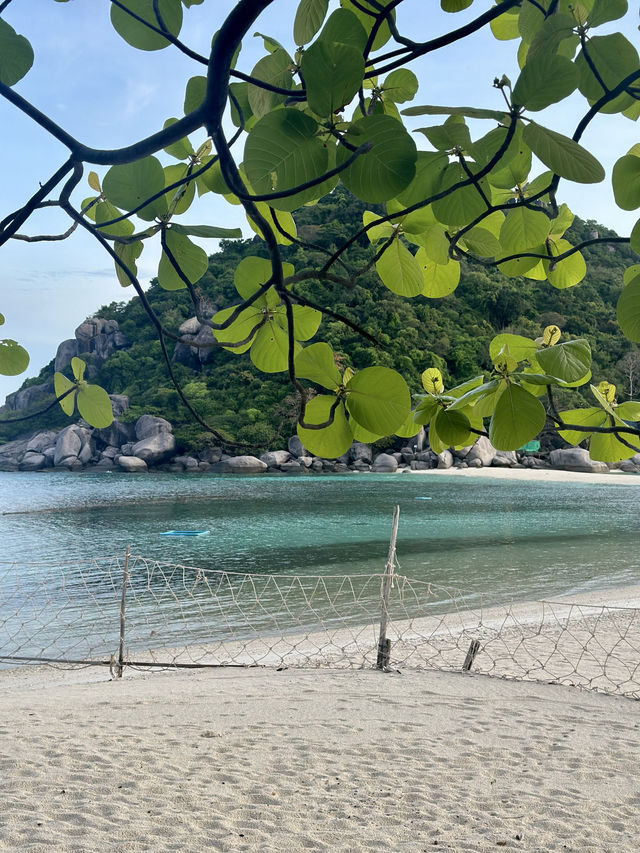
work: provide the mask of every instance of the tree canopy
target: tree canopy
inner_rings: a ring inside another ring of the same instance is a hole
[[[216,346],[240,356],[262,375],[285,374],[297,399],[297,431],[304,445],[319,456],[339,457],[354,440],[373,441],[388,434],[410,436],[426,425],[432,450],[466,446],[486,434],[498,450],[518,449],[551,424],[570,445],[589,439],[591,457],[614,463],[640,452],[640,403],[620,400],[611,381],[592,382],[593,353],[586,338],[565,335],[553,318],[537,337],[503,331],[489,343],[490,369],[447,388],[427,327],[423,330],[422,394],[411,395],[406,376],[384,363],[385,341],[403,321],[395,316],[377,337],[327,299],[327,284],[348,289],[360,286],[373,271],[392,295],[440,301],[457,290],[462,262],[504,274],[516,283],[542,282],[559,292],[581,285],[590,246],[621,243],[640,253],[640,219],[628,237],[592,234],[569,240],[574,217],[561,195],[567,183],[610,184],[620,209],[640,209],[640,143],[619,154],[610,174],[581,141],[594,118],[620,114],[632,122],[640,116],[640,60],[628,34],[611,29],[628,12],[627,0],[477,0],[478,14],[457,25],[455,16],[473,5],[473,0],[440,0],[453,21],[449,33],[428,39],[428,12],[413,22],[410,33],[399,32],[395,13],[405,0],[300,0],[289,46],[260,33],[265,53],[252,67],[244,67],[242,44],[264,11],[278,12],[279,0],[238,0],[216,24],[208,56],[199,54],[180,39],[183,14],[206,2],[218,14],[214,0],[111,0],[111,24],[127,43],[141,51],[178,50],[193,62],[194,75],[185,81],[184,116],[168,118],[158,131],[119,149],[95,149],[76,138],[22,96],[16,87],[35,61],[30,41],[0,16],[0,95],[69,150],[67,160],[18,207],[0,220],[0,247],[10,239],[65,240],[82,228],[112,260],[120,284],[133,287],[147,315],[179,398],[201,426],[227,441],[199,410],[197,389],[183,388],[168,348],[182,337],[153,307],[138,278],[138,260],[150,240],[160,243],[157,285],[169,295],[185,290],[201,323],[211,326]],[[487,87],[487,107],[430,103],[429,80],[419,80],[411,65],[427,53],[445,59],[448,48],[481,32],[490,40],[512,41],[520,72],[514,81],[503,75]],[[261,251],[239,257],[233,274],[236,302],[206,317],[198,288],[210,265],[201,238],[238,239],[242,233],[216,222],[192,224],[188,213],[196,195],[214,193],[243,208],[249,225],[262,241]],[[348,222],[335,245],[321,245],[295,219],[334,192],[339,183],[367,206],[357,227]],[[61,408],[101,428],[112,420],[107,391],[84,380],[84,362],[74,358],[71,377],[55,374],[55,392]],[[629,263],[617,305],[617,323],[628,341],[640,342],[640,264]],[[331,327],[340,322],[383,355],[376,361],[344,367],[331,346]],[[68,231],[55,235],[26,234],[33,215],[45,206],[54,206],[69,217]],[[14,376],[27,369],[28,355],[18,341],[0,340],[0,372]],[[571,137],[558,132],[552,117],[559,103],[578,116]],[[364,263],[350,250],[365,238],[374,252]],[[418,116],[426,125],[410,131],[406,120]],[[479,288],[491,279],[478,275]],[[1,16],[13,1],[3,0]],[[591,405],[583,406],[587,387]]]

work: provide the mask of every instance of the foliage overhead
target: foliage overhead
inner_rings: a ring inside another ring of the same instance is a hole
[[[137,279],[137,263],[149,240],[159,243],[158,287],[177,298],[185,291],[220,349],[248,355],[258,372],[286,375],[297,397],[298,432],[306,447],[322,456],[338,456],[354,439],[369,441],[393,432],[408,436],[427,425],[432,449],[466,446],[484,434],[501,450],[517,449],[552,424],[569,443],[589,439],[592,457],[616,462],[639,451],[638,404],[617,402],[615,387],[605,380],[589,385],[598,356],[584,337],[567,338],[552,321],[535,336],[503,332],[491,342],[487,373],[448,388],[439,365],[409,363],[401,373],[382,362],[343,367],[330,344],[332,324],[339,323],[371,340],[359,321],[314,296],[325,293],[328,283],[354,289],[374,271],[394,298],[442,300],[460,288],[461,264],[500,273],[520,283],[545,282],[560,295],[584,281],[589,247],[605,242],[640,248],[640,223],[628,237],[597,236],[571,242],[572,213],[561,200],[564,183],[599,184],[609,180],[617,204],[624,210],[640,209],[640,143],[619,156],[610,176],[582,141],[594,118],[618,113],[635,122],[640,114],[640,59],[628,33],[609,31],[628,12],[625,0],[476,0],[477,14],[470,12],[444,36],[429,40],[425,16],[412,22],[410,33],[401,31],[402,0],[300,0],[289,47],[260,32],[265,54],[250,68],[245,64],[241,40],[254,33],[263,12],[276,13],[279,0],[239,0],[216,24],[209,55],[200,55],[179,39],[184,17],[193,6],[208,5],[215,18],[216,0],[111,0],[111,25],[128,44],[141,51],[179,50],[193,62],[194,75],[185,81],[184,116],[168,118],[160,130],[121,149],[95,149],[78,140],[31,104],[15,89],[37,59],[27,37],[9,26],[10,0],[0,6],[0,94],[69,150],[68,159],[18,208],[0,221],[0,247],[10,239],[64,239],[80,227],[112,258],[121,285],[132,285],[149,318],[177,393],[195,419],[219,438],[225,437],[199,413],[197,388],[190,398],[171,362],[167,339],[194,346],[159,317]],[[514,43],[520,71],[516,81],[497,77],[487,91],[486,107],[429,103],[428,81],[419,81],[411,67],[420,56],[442,52],[476,34]],[[241,236],[215,222],[191,224],[188,214],[196,195],[214,194],[244,208],[248,224],[262,242],[262,250],[239,258],[234,277],[236,303],[202,316],[198,289],[208,272],[208,259],[197,239]],[[367,205],[360,223],[332,246],[315,246],[298,229],[300,213],[335,193],[339,183]],[[82,362],[72,365],[74,382],[57,374],[54,389],[64,411],[77,410],[89,423],[103,427],[110,418],[101,387],[85,384]],[[627,276],[616,309],[620,329],[632,342],[640,342],[640,277],[637,268]],[[42,205],[56,206],[70,218],[70,229],[62,235],[25,235],[22,229]],[[0,371],[12,375],[26,369],[26,352],[14,341],[0,341]],[[571,136],[558,132],[548,109],[560,104],[580,117]],[[558,410],[557,401],[588,387],[595,405]],[[352,248],[365,237],[375,253],[361,266],[354,264]],[[454,16],[474,5],[472,0],[442,0],[441,7]],[[422,369],[424,392],[412,400],[407,380]],[[425,353],[436,349],[425,328],[422,345]],[[424,117],[428,124],[414,131],[411,117]],[[79,190],[84,177],[92,194]]]

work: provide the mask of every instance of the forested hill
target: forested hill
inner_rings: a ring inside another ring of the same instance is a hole
[[[314,282],[295,285],[296,292],[355,321],[381,343],[381,349],[335,319],[324,318],[320,334],[341,355],[344,364],[358,369],[377,363],[398,368],[418,392],[420,373],[428,366],[438,366],[450,380],[462,380],[489,370],[488,343],[497,332],[506,331],[536,337],[547,324],[557,324],[568,337],[588,337],[594,350],[594,381],[606,379],[617,384],[624,400],[628,382],[619,362],[632,347],[616,326],[615,304],[622,287],[623,270],[639,260],[627,245],[589,247],[584,252],[589,272],[581,284],[568,290],[555,290],[549,283],[502,276],[496,269],[473,263],[463,263],[461,282],[453,295],[437,300],[398,297],[385,288],[373,270],[360,277],[351,289],[339,284]],[[183,345],[174,355],[175,371],[193,405],[208,422],[234,439],[259,444],[267,441],[283,416],[295,419],[295,407],[286,375],[257,373],[247,354],[238,356],[220,349],[211,350],[204,365]],[[110,392],[129,395],[132,407],[126,417],[134,419],[143,413],[161,414],[172,422],[180,445],[189,449],[206,441],[202,429],[182,406],[169,378],[154,331],[137,297],[126,303],[114,303],[99,310],[94,316],[117,320],[130,345],[112,355],[98,369],[95,379]],[[363,204],[339,188],[316,205],[297,212],[296,219],[300,239],[332,252],[362,223]],[[238,301],[232,278],[238,261],[247,254],[267,256],[263,244],[258,239],[221,242],[221,250],[210,259],[209,271],[197,285],[204,301],[221,308]],[[149,301],[166,327],[175,330],[194,313],[186,292],[165,292],[155,282],[148,291]],[[320,265],[321,252],[291,244],[283,253],[298,271]],[[574,244],[595,236],[614,236],[613,232],[593,222],[576,220],[566,236]],[[351,247],[346,257],[351,268],[362,269],[374,254],[366,238]],[[70,420],[58,409],[29,423],[30,429],[62,426]],[[26,384],[42,383],[53,375],[53,362]],[[1,428],[0,440],[8,441],[25,428]],[[580,406],[579,391],[570,398]]]

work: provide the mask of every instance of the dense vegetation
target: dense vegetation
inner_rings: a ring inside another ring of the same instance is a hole
[[[328,282],[298,285],[296,292],[355,321],[381,344],[377,346],[340,322],[324,318],[322,332],[344,365],[358,369],[379,363],[402,371],[414,392],[421,390],[420,375],[426,367],[439,367],[449,385],[490,370],[489,343],[494,334],[505,331],[536,338],[548,324],[559,325],[566,339],[586,337],[594,350],[593,382],[605,380],[619,385],[621,399],[628,399],[629,373],[620,362],[634,347],[621,334],[615,320],[615,305],[621,291],[623,270],[639,259],[626,244],[598,245],[584,249],[589,273],[575,289],[555,290],[548,283],[504,276],[496,269],[465,261],[460,283],[454,294],[435,300],[419,296],[409,300],[394,294],[384,287],[373,269],[350,288]],[[174,362],[174,368],[196,410],[231,439],[253,445],[281,446],[282,440],[272,438],[284,417],[283,437],[295,430],[296,406],[286,374],[257,374],[246,355],[241,356],[216,348],[203,366],[194,357],[190,365]],[[182,405],[168,375],[159,344],[138,297],[128,302],[114,303],[99,310],[95,316],[117,320],[131,346],[114,354],[101,366],[95,379],[111,393],[128,394],[132,401],[128,419],[147,412],[171,419],[183,448],[197,447],[210,439]],[[361,222],[365,205],[339,187],[316,205],[295,213],[300,238],[320,248],[284,247],[283,257],[302,270],[316,263],[321,249],[332,251]],[[232,277],[240,259],[248,255],[267,255],[258,239],[221,242],[221,250],[210,258],[209,270],[198,284],[200,295],[221,308],[238,300]],[[186,292],[166,292],[154,282],[147,293],[152,306],[166,327],[176,328],[194,312]],[[5,441],[25,430],[67,424],[69,420],[58,407],[34,422],[4,429],[0,436]],[[591,221],[576,220],[567,235],[575,245],[595,235],[611,237],[614,233]],[[361,269],[374,254],[365,237],[351,248],[348,262]],[[566,405],[590,404],[587,386],[566,393]],[[53,377],[53,363],[25,384],[30,385]]]

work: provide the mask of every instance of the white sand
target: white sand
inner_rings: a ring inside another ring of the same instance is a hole
[[[498,849],[592,853],[635,851],[640,847],[640,705],[634,701],[561,687],[508,682],[477,675],[327,671],[222,670],[148,675],[118,681],[25,688],[3,680],[0,702],[0,850],[37,853],[120,851],[341,851],[485,851]]]
[[[508,468],[490,466],[481,468],[464,468],[432,469],[417,471],[406,469],[399,473],[426,476],[448,476],[477,479],[525,480],[535,482],[561,482],[568,483],[572,482],[586,484],[629,485],[640,486],[640,475],[613,469],[606,473],[589,473],[566,471],[550,469]]]

